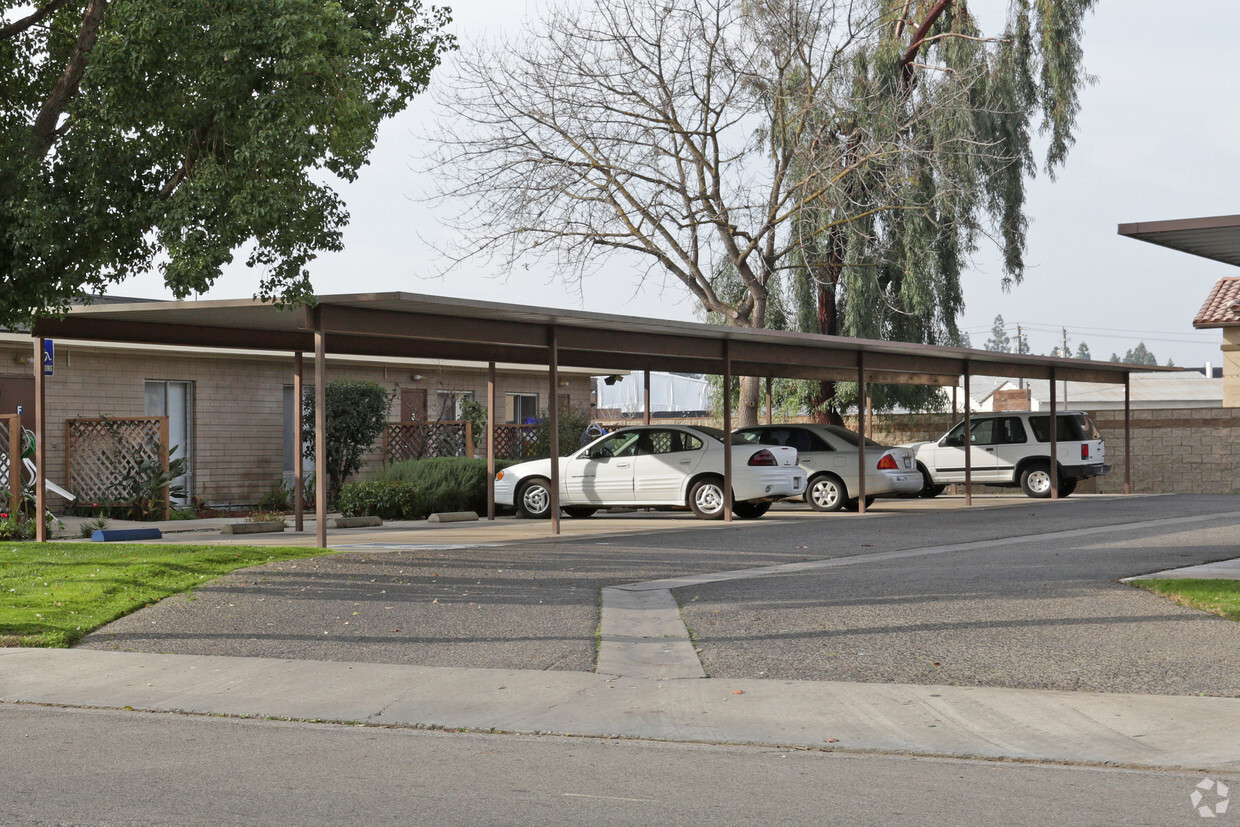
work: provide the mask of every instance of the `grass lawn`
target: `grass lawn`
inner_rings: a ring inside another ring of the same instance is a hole
[[[1144,579],[1130,581],[1130,585],[1136,586],[1164,596],[1181,605],[1210,612],[1234,621],[1240,621],[1240,580],[1208,579]]]
[[[185,592],[233,570],[268,562],[317,556],[328,553],[318,548],[104,543],[37,543],[0,542],[0,646],[67,647],[85,634],[109,622],[175,594]]]

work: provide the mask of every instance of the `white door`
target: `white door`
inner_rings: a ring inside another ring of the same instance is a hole
[[[564,504],[622,505],[633,502],[633,483],[634,459],[638,432],[620,432],[590,446],[574,455],[565,464],[562,484]]]
[[[705,452],[703,441],[687,432],[674,429],[651,429],[643,433],[637,444],[637,451],[634,461],[634,502],[641,504],[683,504],[685,500],[685,487],[687,478],[691,476],[702,462]]]
[[[987,448],[995,456],[995,479],[1002,481],[1015,481],[1015,467],[1020,460],[1029,455],[1029,446],[1028,442],[1030,437],[1020,417],[1004,417],[997,420],[993,437],[995,443]]]
[[[963,482],[965,478],[964,426],[962,421],[931,448],[936,482]],[[969,458],[973,480],[980,482],[993,478],[995,473],[995,453],[984,450],[982,446],[989,444],[993,430],[993,420],[980,419],[971,421],[973,449]]]

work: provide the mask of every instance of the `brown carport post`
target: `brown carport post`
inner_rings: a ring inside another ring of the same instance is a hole
[[[312,310],[315,350],[315,456],[316,541],[319,547],[327,549],[327,486],[326,423],[326,400],[325,337],[321,309],[317,306]]]
[[[1056,388],[1056,373],[1053,366],[1050,370],[1050,462],[1051,498],[1056,501],[1059,497],[1059,490],[1057,440],[1057,416],[1058,410]]]
[[[496,363],[492,360],[488,365],[486,442],[487,446],[487,472],[488,476],[487,491],[487,520],[494,520],[496,516],[495,489],[495,427],[496,383]]]
[[[293,391],[294,399],[294,436],[294,492],[295,530],[301,533],[304,529],[304,496],[303,487],[304,475],[303,444],[304,440],[302,403],[304,359],[301,350],[294,353]]]
[[[1125,462],[1125,470],[1124,493],[1127,495],[1132,493],[1131,486],[1131,415],[1130,392],[1130,373],[1126,372],[1124,376],[1124,403],[1125,407],[1124,420],[1125,448],[1124,456]]]
[[[560,492],[558,410],[558,339],[556,325],[550,325],[548,338],[549,354],[550,407],[549,423],[551,507],[552,530],[554,535],[560,534]]]
[[[864,351],[859,351],[857,359],[858,379],[858,473],[858,513],[862,514],[866,513],[866,459],[865,455],[868,396],[865,367]]]
[[[651,375],[648,365],[643,372],[643,425],[651,425],[651,402],[650,397]]]
[[[767,376],[765,380],[766,390],[766,424],[770,426],[773,422],[773,410],[772,387],[772,377]]]
[[[731,442],[732,422],[730,398],[732,373],[729,341],[725,338],[722,342],[723,380],[723,420],[724,442],[724,509],[723,520],[731,523],[733,502],[732,495],[733,465]]]
[[[965,502],[967,507],[972,505],[971,445],[972,441],[971,426],[971,390],[970,385],[971,369],[970,365],[966,360],[964,376],[964,421],[963,440],[965,452]]]
[[[44,337],[37,337],[34,342],[35,422],[36,441],[34,462],[36,466],[34,478],[36,507],[36,542],[47,542],[47,521],[45,517],[47,512],[46,491],[46,381],[43,362],[44,358],[45,341]],[[20,475],[20,467],[9,468],[9,474]]]

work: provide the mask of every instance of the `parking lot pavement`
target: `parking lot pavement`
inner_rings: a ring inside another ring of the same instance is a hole
[[[1237,556],[1233,535],[1240,518],[1240,498],[1227,497],[1076,498],[1058,504],[1020,501],[1002,509],[943,509],[857,519],[855,515],[821,515],[702,528],[696,521],[665,523],[674,531],[468,548],[377,549],[277,564],[232,573],[198,590],[192,599],[174,598],[115,622],[83,639],[82,648],[511,669],[592,670],[602,587],[677,576],[826,560],[830,567],[693,586],[676,591],[708,675],[718,678],[826,680],[1044,688],[1165,694],[1240,695],[1240,626],[1119,584],[1118,578]]]

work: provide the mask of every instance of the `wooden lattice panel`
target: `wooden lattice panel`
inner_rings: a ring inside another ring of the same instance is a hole
[[[547,455],[545,441],[540,439],[540,426],[519,424],[495,425],[495,455],[496,459],[518,460],[522,461],[539,458],[543,458]]]
[[[389,463],[429,457],[466,456],[469,443],[467,423],[458,421],[443,421],[439,422],[394,423],[388,424],[384,442],[384,462]]]
[[[21,433],[20,418],[15,415],[0,416],[0,501],[4,508],[16,509],[20,498],[21,486]]]
[[[167,465],[167,417],[145,417],[126,419],[85,419],[67,420],[67,488],[78,496],[78,502],[89,505],[113,503],[125,498],[124,481],[135,475],[141,461]]]

